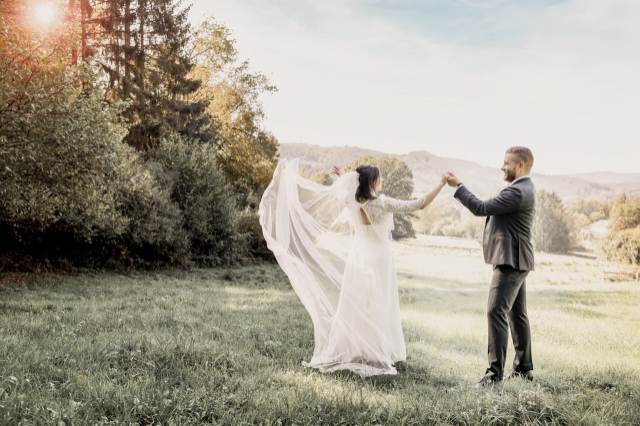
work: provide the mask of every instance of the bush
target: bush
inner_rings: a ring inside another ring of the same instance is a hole
[[[475,217],[465,210],[461,212],[458,206],[448,201],[436,200],[423,211],[419,213],[418,219],[415,223],[415,227],[419,232],[436,236],[446,236],[473,239],[482,242],[485,221],[485,217]]]
[[[612,233],[601,238],[596,245],[596,250],[605,260],[610,261],[625,263],[636,265],[640,265],[640,229],[630,229]]]
[[[195,260],[209,264],[216,264],[237,261],[248,256],[247,235],[238,233],[239,214],[237,208],[237,196],[217,166],[215,149],[212,145],[194,143],[176,135],[172,135],[164,138],[159,145],[149,151],[150,161],[156,162],[172,180],[170,187],[171,200],[177,204],[182,212],[184,229],[188,234],[190,249]]]
[[[73,233],[81,240],[88,241],[95,237],[116,237],[126,228],[128,221],[117,208],[117,192],[124,183],[126,169],[131,157],[135,155],[132,150],[121,142],[126,130],[116,122],[121,108],[104,108],[98,89],[83,92],[69,87],[55,102],[36,102],[33,110],[28,113],[1,113],[0,127],[0,219],[16,228]],[[57,71],[72,74],[84,71]]]
[[[129,218],[129,225],[125,233],[121,237],[124,250],[129,251],[128,255],[141,257],[148,260],[161,258],[175,264],[188,254],[190,239],[183,226],[183,215],[178,204],[171,199],[171,190],[174,178],[168,173],[163,170],[161,165],[150,160],[146,163],[132,162],[129,168],[128,185],[121,194],[121,210],[124,215]]]
[[[461,216],[459,209],[451,202],[440,199],[437,199],[433,202],[422,211],[418,213],[418,219],[415,224],[416,230],[419,232],[434,235],[444,235],[442,228],[445,225],[449,223],[459,223]]]
[[[611,213],[611,220],[609,228],[614,231],[618,231],[635,228],[640,225],[640,196],[635,199],[627,199],[625,198],[614,204]]]
[[[275,258],[272,252],[268,249],[259,220],[258,210],[260,198],[257,193],[250,193],[245,201],[246,207],[240,216],[238,227],[240,232],[246,236],[249,253],[252,258],[266,260],[271,262],[275,262]]]

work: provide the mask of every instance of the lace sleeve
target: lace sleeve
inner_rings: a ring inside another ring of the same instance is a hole
[[[381,224],[389,213],[384,210],[384,206],[381,199],[377,198],[366,203],[361,207],[365,212],[369,221],[373,224]]]
[[[416,200],[398,200],[383,196],[366,203],[361,207],[365,212],[369,220],[372,224],[382,224],[389,214],[394,213],[407,213],[415,211],[424,203],[426,196]]]
[[[407,213],[417,211],[420,207],[425,201],[426,196],[416,200],[399,200],[388,197],[384,197],[383,202],[383,208],[385,212],[394,213]]]

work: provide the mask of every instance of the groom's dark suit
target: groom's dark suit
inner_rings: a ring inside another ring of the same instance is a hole
[[[513,365],[514,370],[523,373],[533,369],[530,330],[526,306],[526,278],[529,272],[534,269],[534,255],[531,235],[535,209],[535,187],[529,177],[524,177],[515,181],[494,198],[482,202],[462,184],[453,195],[476,216],[487,216],[483,238],[483,252],[486,263],[494,265],[494,271],[490,288],[488,304],[489,336],[488,354],[489,364],[486,375],[492,376],[492,380],[502,380],[508,340],[508,330],[510,326],[516,354]]]

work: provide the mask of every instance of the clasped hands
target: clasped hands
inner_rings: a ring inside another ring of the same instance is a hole
[[[442,183],[443,187],[446,183],[447,184],[452,187],[456,187],[460,182],[460,180],[451,172],[447,172],[442,175],[441,185]]]

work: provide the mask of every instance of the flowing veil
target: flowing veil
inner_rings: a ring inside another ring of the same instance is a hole
[[[354,256],[353,244],[358,244],[358,236],[366,235],[371,230],[379,241],[388,240],[393,222],[391,216],[382,223],[364,228],[359,213],[360,205],[354,197],[360,181],[357,171],[344,174],[330,186],[323,186],[300,176],[298,172],[298,160],[281,159],[274,173],[273,180],[263,194],[259,209],[260,222],[267,245],[288,277],[294,289],[313,321],[315,346],[313,359],[309,365],[319,364],[322,371],[347,368],[362,374],[395,374],[395,369],[390,365],[394,360],[379,354],[380,350],[377,346],[388,344],[375,328],[385,326],[375,324],[376,305],[366,298],[380,280],[362,256]],[[357,318],[341,318],[339,305],[355,314]],[[353,363],[345,362],[341,357],[359,357],[360,361]],[[366,324],[364,332],[362,326],[354,328],[350,322]],[[366,304],[372,312],[361,311]],[[338,349],[346,344],[351,345],[349,349]],[[376,366],[371,368],[371,358]],[[366,242],[362,241],[362,248],[366,247]],[[344,291],[347,286],[350,292]]]

